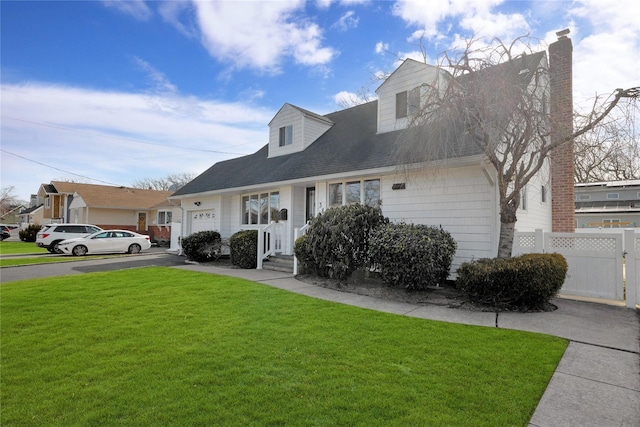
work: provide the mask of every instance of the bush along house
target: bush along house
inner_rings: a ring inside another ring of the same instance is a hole
[[[452,272],[463,262],[481,257],[496,257],[500,228],[497,172],[486,159],[484,152],[460,129],[447,129],[449,142],[419,139],[410,125],[411,117],[420,102],[422,90],[432,82],[451,77],[444,69],[407,59],[376,90],[378,100],[324,115],[285,103],[269,123],[269,142],[254,154],[217,163],[173,194],[169,199],[182,207],[182,237],[203,230],[218,230],[224,238],[244,229],[260,229],[266,254],[293,255],[295,230],[302,228],[317,213],[335,206],[357,203],[381,206],[384,215],[395,221],[441,226],[452,234],[458,247],[453,263]],[[552,217],[551,160],[524,189],[518,214],[517,230],[531,231],[535,229],[552,230]],[[414,161],[398,154],[415,144],[433,144],[438,154],[428,161]],[[549,68],[546,51],[515,59],[521,69]],[[566,37],[556,43],[568,43],[569,67],[562,67],[562,72],[571,75],[571,41]],[[568,212],[573,213],[573,181],[568,199]],[[570,86],[563,93],[571,98]]]

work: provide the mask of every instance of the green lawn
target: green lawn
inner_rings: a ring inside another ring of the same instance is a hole
[[[81,425],[174,426],[202,425],[383,426],[526,426],[568,343],[556,337],[524,332],[444,323],[388,314],[319,300],[239,279],[161,267],[13,282],[1,286],[1,426]]]
[[[0,241],[0,255],[23,254],[45,254],[49,252],[46,249],[35,246],[37,245],[33,242],[13,241],[10,242],[6,241]]]

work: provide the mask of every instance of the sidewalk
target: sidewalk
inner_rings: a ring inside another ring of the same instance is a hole
[[[347,293],[311,285],[299,281],[289,274],[265,270],[228,269],[202,265],[185,265],[176,268],[238,277],[312,297],[360,307],[419,318],[465,324],[540,332],[569,339],[570,343],[545,392],[529,424],[530,427],[581,426],[607,427],[612,426],[640,427],[640,323],[637,311],[629,309],[588,302],[559,299],[553,301],[559,307],[555,312],[535,313],[493,313],[468,311],[428,305],[420,306]]]

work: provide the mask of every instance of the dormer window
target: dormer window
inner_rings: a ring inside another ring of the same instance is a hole
[[[281,147],[289,145],[291,145],[293,141],[293,127],[294,126],[290,125],[288,126],[280,127],[279,130],[279,146]]]
[[[396,93],[396,119],[399,119],[414,116],[418,114],[420,107],[420,89],[421,88],[417,87],[412,90]]]
[[[407,92],[405,91],[396,94],[396,119],[405,118],[407,117]]]

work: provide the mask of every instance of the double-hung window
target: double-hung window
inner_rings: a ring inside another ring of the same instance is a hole
[[[279,130],[279,146],[282,147],[287,145],[291,145],[293,140],[293,127],[294,126],[290,125],[288,126],[280,127]]]
[[[328,193],[328,201],[329,207],[348,205],[359,203],[364,205],[373,206],[378,206],[380,201],[380,179],[373,179],[371,180],[357,180],[333,183],[329,184]]]
[[[158,211],[157,220],[157,225],[160,226],[165,226],[169,225],[172,221],[172,212],[170,211]]]
[[[280,210],[279,201],[279,192],[267,192],[263,193],[242,196],[242,225],[264,225],[268,224],[272,221],[279,221],[279,214]]]
[[[411,90],[407,91],[400,92],[396,94],[396,119],[416,116],[420,110],[420,88],[418,87]]]

